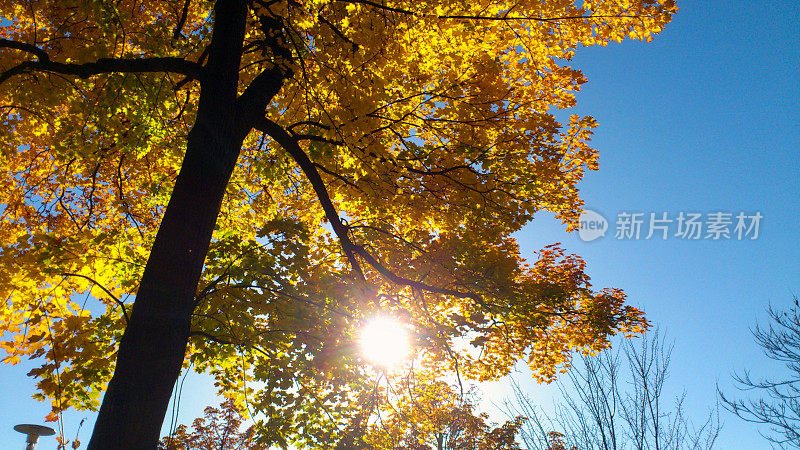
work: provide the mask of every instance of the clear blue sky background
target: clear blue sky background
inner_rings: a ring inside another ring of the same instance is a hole
[[[686,389],[690,416],[700,417],[715,400],[716,383],[730,391],[732,370],[752,368],[755,374],[778,375],[781,367],[768,363],[748,331],[759,320],[766,320],[766,305],[787,306],[793,294],[800,293],[800,163],[797,159],[800,148],[800,9],[795,1],[737,2],[680,0],[680,11],[665,32],[648,45],[636,42],[579,50],[573,65],[582,69],[589,79],[572,113],[593,115],[600,124],[593,141],[601,156],[600,172],[589,173],[580,187],[588,208],[600,212],[610,221],[608,235],[593,242],[582,242],[576,234],[567,234],[554,219],[543,214],[517,235],[526,254],[556,241],[588,260],[588,271],[597,287],[611,286],[625,289],[631,304],[644,309],[649,319],[675,340],[670,383],[676,390]],[[672,237],[666,240],[614,240],[614,223],[620,211],[667,213],[674,218],[679,212],[760,212],[763,216],[758,240],[687,241]],[[24,440],[10,429],[16,422],[40,423],[49,408],[29,398],[34,392],[34,381],[23,376],[29,367],[24,364],[12,367],[0,366],[3,394],[0,400],[0,448],[22,448]],[[770,445],[758,435],[758,428],[724,412],[724,428],[718,442],[720,449],[767,449]],[[208,381],[190,376],[184,389],[180,420],[185,423],[201,414],[203,406],[218,402],[210,396]],[[82,413],[65,416],[65,435],[73,437]],[[94,417],[90,415],[80,437],[87,443]],[[54,439],[48,438],[38,448],[55,449]]]
[[[644,309],[649,319],[675,340],[670,383],[677,391],[685,387],[691,414],[698,418],[714,403],[717,380],[724,390],[731,391],[731,371],[752,368],[754,374],[779,375],[779,366],[769,364],[750,335],[749,328],[766,318],[764,307],[789,305],[793,293],[800,294],[800,163],[797,158],[800,148],[800,88],[800,28],[798,3],[789,1],[755,2],[683,1],[673,23],[649,44],[630,42],[604,48],[590,48],[578,53],[573,64],[584,71],[589,80],[579,98],[577,113],[593,115],[600,123],[593,141],[601,156],[599,172],[589,173],[580,187],[588,208],[605,215],[610,227],[606,237],[583,243],[576,234],[564,234],[556,222],[543,217],[519,233],[519,241],[528,252],[554,241],[561,241],[569,250],[584,256],[596,287],[616,286],[626,290],[631,304]],[[617,214],[623,211],[676,215],[682,212],[763,214],[758,240],[685,241],[672,236],[666,240],[616,240],[613,236]],[[724,428],[718,442],[721,449],[769,449],[768,443],[758,435],[758,428],[723,413]]]

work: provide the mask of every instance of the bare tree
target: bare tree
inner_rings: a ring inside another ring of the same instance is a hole
[[[763,437],[783,448],[800,448],[800,306],[795,295],[793,305],[786,311],[778,311],[769,306],[768,311],[770,319],[767,327],[757,326],[752,332],[755,339],[769,358],[784,364],[788,369],[787,376],[780,378],[754,379],[748,370],[734,376],[740,390],[755,392],[758,398],[742,399],[735,399],[725,395],[718,389],[724,407],[744,420],[756,423],[768,424],[771,432]]]
[[[564,400],[555,407],[554,413],[548,415],[528,396],[518,384],[514,383],[515,401],[506,403],[507,411],[515,415],[522,415],[529,418],[519,436],[530,450],[544,450],[551,446],[554,431],[560,436],[565,447],[587,450],[652,450],[712,449],[721,428],[716,407],[710,412],[701,426],[696,429],[684,414],[684,393],[672,401],[665,399],[664,390],[673,346],[665,346],[662,336],[656,331],[640,340],[638,345],[632,341],[625,342],[617,352],[605,351],[593,356],[578,356],[567,373],[567,381],[556,382]]]

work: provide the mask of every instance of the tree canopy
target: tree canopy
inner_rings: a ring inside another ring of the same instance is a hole
[[[576,186],[586,170],[597,169],[597,153],[589,145],[594,119],[575,116],[560,124],[553,110],[571,107],[585,77],[567,64],[577,48],[630,38],[647,40],[665,26],[676,8],[670,0],[506,1],[236,0],[64,1],[0,2],[0,94],[4,187],[0,192],[0,298],[0,327],[9,364],[28,356],[41,363],[29,374],[37,378],[41,397],[52,399],[54,413],[69,407],[96,409],[107,387],[92,446],[102,449],[97,430],[120,429],[144,416],[148,445],[154,445],[170,392],[181,367],[212,373],[226,395],[256,407],[264,442],[331,442],[366,418],[354,407],[373,391],[373,371],[354,346],[359,327],[375,314],[394,316],[413,332],[415,370],[485,380],[505,376],[517,361],[526,360],[540,379],[551,379],[572,349],[595,350],[608,346],[608,335],[644,329],[643,313],[624,304],[624,293],[615,289],[593,290],[581,259],[554,246],[543,249],[529,266],[522,258],[513,235],[539,211],[551,211],[573,230],[582,206]]]
[[[386,393],[392,397],[385,402],[391,406],[385,414],[380,414],[365,433],[365,448],[409,449],[414,450],[455,450],[459,449],[490,450],[522,450],[516,440],[522,426],[525,421],[525,417],[514,417],[498,427],[488,421],[489,417],[486,413],[476,413],[477,400],[471,392],[464,393],[440,380],[432,380],[419,377],[406,377],[397,381]]]

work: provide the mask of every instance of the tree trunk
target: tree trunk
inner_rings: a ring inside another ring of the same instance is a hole
[[[133,309],[119,348],[115,372],[104,398],[89,449],[136,449],[155,448],[174,385],[179,375],[188,340],[191,315],[194,308],[194,298],[213,230],[232,167],[215,167],[209,156],[209,148],[196,148],[204,146],[192,134],[199,134],[196,124],[191,133],[183,164],[148,260]],[[238,154],[239,148],[227,149]]]
[[[208,62],[203,69],[197,119],[188,137],[186,153],[169,202],[153,245],[127,326],[119,347],[114,375],[107,389],[88,449],[152,449],[156,447],[173,388],[184,360],[196,292],[224,193],[253,117],[263,114],[264,107],[279,90],[283,81],[283,74],[278,70],[267,71],[259,80],[259,89],[245,101],[237,100],[238,74],[244,37],[247,6],[244,0],[218,0],[215,5],[213,30]]]

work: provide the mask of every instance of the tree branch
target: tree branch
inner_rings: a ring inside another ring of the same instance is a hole
[[[330,144],[335,146],[344,145],[344,142],[339,140],[333,140],[324,138],[319,136],[307,134],[297,134],[293,136],[296,141],[306,140],[318,142]]]
[[[361,280],[365,279],[359,263],[353,252],[355,247],[348,235],[348,229],[343,223],[331,200],[326,187],[315,165],[300,147],[295,139],[282,127],[276,123],[266,118],[262,118],[254,127],[270,136],[289,153],[310,181],[328,220],[337,236],[348,259],[357,275]]]
[[[41,61],[49,61],[49,55],[43,50],[31,44],[22,42],[4,39],[0,39],[0,48],[8,48],[15,49],[27,52],[32,54],[37,57]]]
[[[248,133],[254,123],[258,123],[263,117],[264,112],[271,99],[279,92],[283,85],[283,81],[293,76],[291,71],[276,65],[269,70],[265,70],[255,77],[244,91],[236,100],[237,113],[242,117],[242,123],[245,128]]]
[[[281,126],[266,118],[264,118],[256,124],[255,128],[268,134],[292,156],[311,183],[329,222],[338,238],[346,255],[360,278],[365,279],[355,254],[360,255],[365,261],[382,275],[394,283],[429,292],[470,299],[490,311],[490,307],[478,294],[450,289],[436,287],[422,282],[409,279],[399,276],[383,265],[361,246],[353,243],[349,236],[349,228],[343,224],[330,198],[325,185],[318,171],[316,166],[299,146],[296,140]]]
[[[194,62],[175,57],[134,58],[101,58],[94,62],[82,63],[63,63],[51,61],[49,55],[42,49],[31,44],[4,39],[0,39],[0,48],[7,48],[19,50],[29,53],[37,57],[37,61],[24,61],[0,74],[0,85],[13,76],[31,72],[49,72],[86,78],[103,73],[135,73],[164,72],[179,73],[191,78],[202,78],[202,66]]]
[[[453,296],[458,298],[471,299],[483,307],[491,313],[492,309],[483,299],[480,295],[470,292],[464,292],[451,289],[436,287],[420,281],[417,281],[402,277],[393,272],[378,261],[360,245],[353,245],[353,251],[364,258],[372,267],[395,284],[407,286],[411,288],[434,293]]]
[[[313,126],[324,129],[325,130],[329,130],[332,128],[331,127],[318,122],[312,121],[302,121],[294,123],[286,128],[289,131],[293,133],[294,128],[306,125]]]
[[[210,340],[217,343],[227,345],[234,344],[234,342],[221,338],[199,330],[192,330],[189,334],[190,337],[196,336],[200,336]]]
[[[318,17],[320,21],[326,25],[341,39],[345,42],[351,45],[353,52],[357,52],[359,50],[360,46],[344,35],[341,30],[338,29],[335,25],[330,22],[321,14],[319,14]]]
[[[516,20],[542,22],[553,22],[569,20],[616,18],[637,18],[641,16],[633,15],[581,15],[563,16],[547,17],[525,16],[510,16],[506,15],[496,16],[466,15],[432,15],[406,9],[385,5],[369,0],[336,0],[340,2],[367,5],[380,9],[405,15],[420,17],[426,16],[441,19],[466,19],[479,20],[502,21]]]
[[[183,36],[182,34],[182,30],[185,25],[188,15],[188,11],[192,0],[185,0],[178,22],[175,27],[173,31],[173,38],[177,39]]]
[[[112,294],[109,290],[92,278],[88,276],[80,274],[72,273],[62,273],[61,276],[67,276],[78,277],[83,278],[89,281],[102,290],[116,303],[120,306],[123,315],[127,324],[129,320],[128,315],[126,311],[125,304],[118,298]]]

